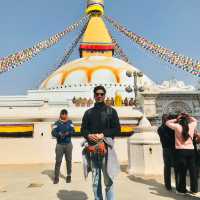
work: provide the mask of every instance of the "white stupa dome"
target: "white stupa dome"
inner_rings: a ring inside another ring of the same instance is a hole
[[[97,56],[92,56],[90,57],[85,57],[71,62],[64,65],[54,72],[41,84],[40,89],[45,89],[45,90],[64,87],[68,86],[73,87],[73,85],[80,85],[78,84],[85,85],[89,84],[91,85],[100,84],[104,85],[105,84],[113,84],[117,85],[121,84],[126,85],[133,84],[133,79],[126,76],[126,71],[139,71],[138,69],[131,65],[119,59],[111,57]],[[154,85],[154,82],[145,75],[138,79],[138,86],[149,85]]]

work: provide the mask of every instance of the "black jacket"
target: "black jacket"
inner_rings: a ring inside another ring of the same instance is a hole
[[[165,125],[161,125],[158,129],[157,131],[159,135],[161,143],[163,148],[166,148],[175,149],[175,135],[174,130],[171,129]]]
[[[118,115],[115,109],[109,106],[108,106],[104,103],[96,103],[94,107],[86,111],[84,115],[82,120],[81,133],[86,139],[89,134],[102,133],[103,133],[105,137],[109,137],[114,138],[115,136],[120,134],[120,125]]]

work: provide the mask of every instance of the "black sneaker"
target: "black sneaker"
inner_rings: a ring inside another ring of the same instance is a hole
[[[169,187],[169,188],[166,187],[167,192],[168,191],[172,191],[172,188]]]
[[[66,183],[70,183],[71,181],[71,176],[67,176],[66,179]]]
[[[165,187],[168,191],[172,191],[172,187],[170,186],[165,186]]]
[[[59,182],[59,178],[54,178],[53,184],[58,184]]]

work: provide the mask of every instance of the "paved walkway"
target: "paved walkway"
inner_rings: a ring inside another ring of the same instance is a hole
[[[63,174],[61,177],[60,182],[57,186],[52,184],[53,171],[53,165],[49,165],[9,166],[0,166],[0,199],[3,200],[87,200],[93,200],[93,196],[91,188],[91,176],[85,181],[83,177],[82,168],[81,164],[77,163],[73,165],[73,169],[72,184],[66,184]],[[199,200],[200,198],[196,197],[188,196],[181,196],[177,195],[173,192],[169,192],[164,189],[161,178],[157,177],[147,178],[142,178],[130,176],[126,173],[126,166],[121,166],[122,171],[116,180],[115,190],[116,194],[117,200],[181,200],[185,199],[192,200]],[[62,173],[66,170],[62,169]]]

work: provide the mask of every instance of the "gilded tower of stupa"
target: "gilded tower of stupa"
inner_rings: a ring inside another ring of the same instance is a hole
[[[62,66],[54,72],[41,84],[40,89],[45,90],[53,90],[63,88],[73,88],[79,86],[82,88],[88,88],[88,86],[93,87],[97,84],[101,84],[105,86],[110,90],[111,96],[115,96],[116,91],[120,91],[124,97],[128,95],[125,91],[125,88],[134,83],[126,76],[126,71],[140,71],[128,63],[113,57],[115,48],[115,45],[113,44],[111,36],[101,16],[104,14],[104,0],[88,0],[87,3],[86,14],[90,16],[90,18],[80,44],[80,59],[70,62]],[[145,84],[150,85],[153,83],[148,77],[144,76],[144,77],[138,80],[138,84],[143,85]]]

